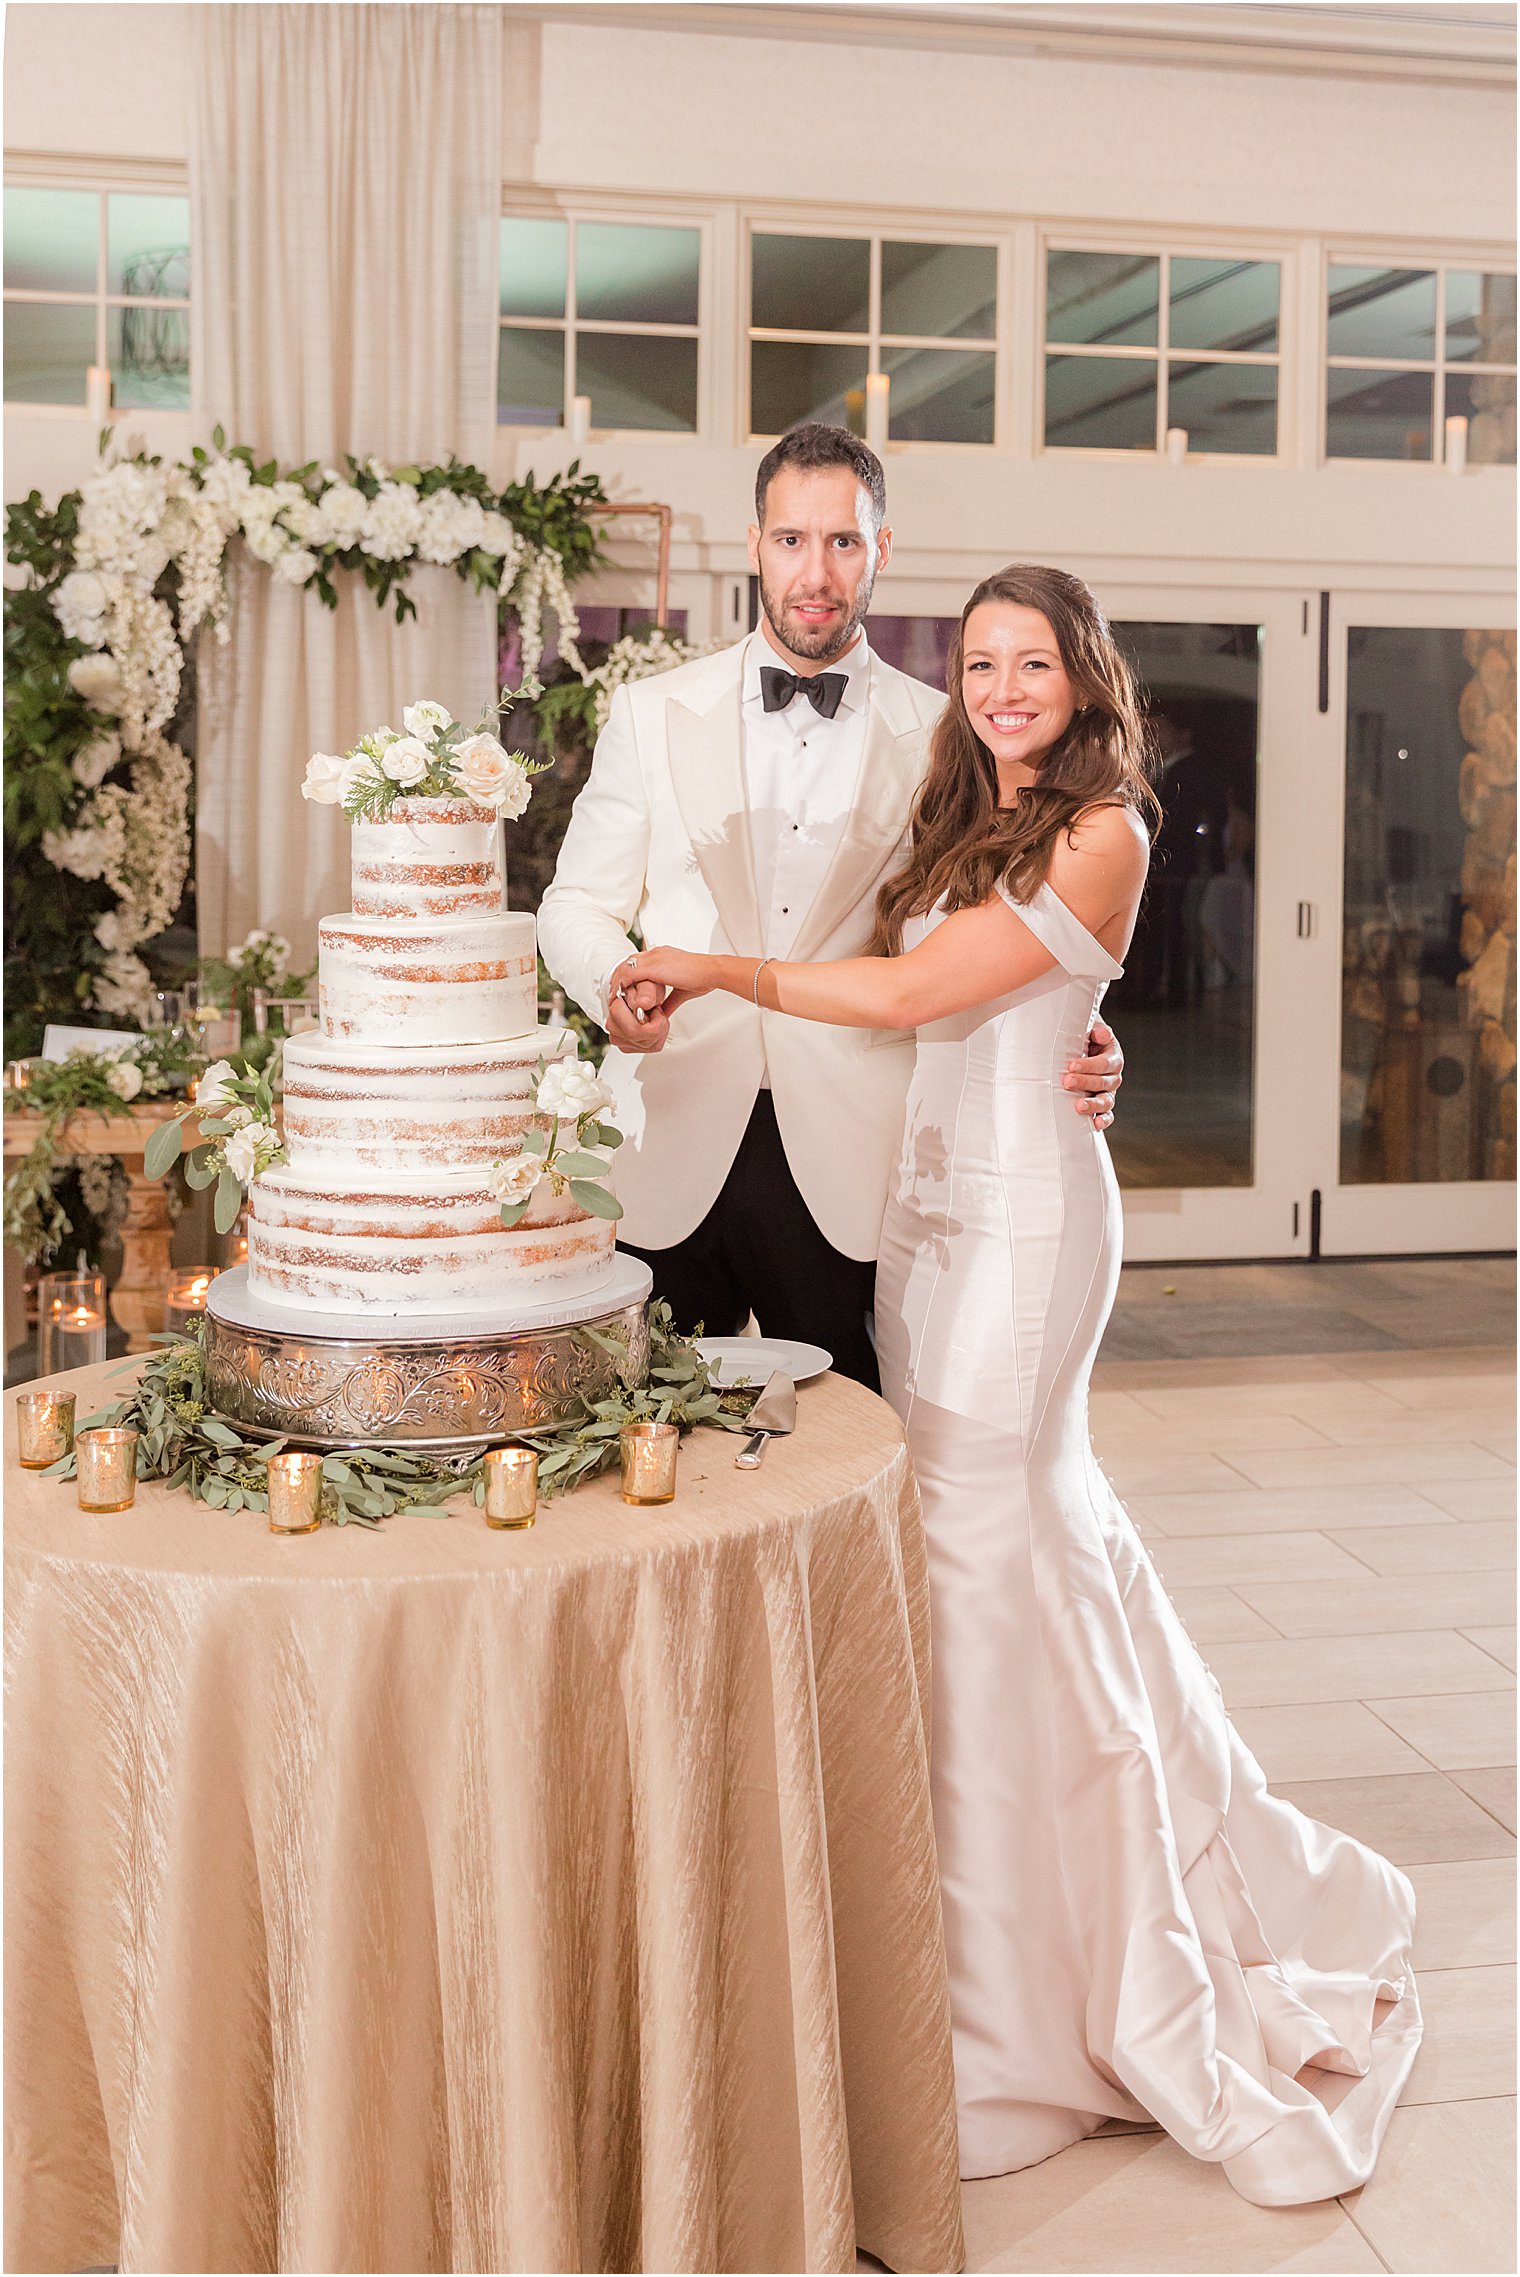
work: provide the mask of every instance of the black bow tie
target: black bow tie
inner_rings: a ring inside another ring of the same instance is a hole
[[[847,683],[847,674],[826,672],[815,676],[801,676],[779,668],[761,667],[760,674],[763,708],[768,713],[785,709],[796,695],[801,693],[824,719],[832,719],[836,714]]]

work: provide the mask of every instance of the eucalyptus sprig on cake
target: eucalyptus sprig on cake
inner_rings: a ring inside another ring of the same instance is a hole
[[[144,1166],[148,1176],[162,1177],[180,1157],[183,1149],[183,1123],[191,1113],[199,1116],[203,1142],[185,1156],[184,1171],[187,1182],[195,1189],[216,1188],[213,1205],[215,1229],[225,1235],[238,1218],[245,1192],[262,1172],[285,1160],[285,1151],[275,1123],[271,1071],[245,1065],[241,1072],[225,1059],[210,1065],[198,1083],[196,1099],[177,1117],[159,1127],[144,1150]]]
[[[486,711],[473,730],[456,721],[442,704],[424,699],[403,710],[403,735],[386,725],[369,732],[345,755],[316,753],[308,763],[301,796],[314,803],[338,805],[351,822],[380,822],[396,800],[457,797],[514,821],[528,808],[533,777],[553,763],[506,751],[493,729],[518,698],[532,690],[532,683],[514,691],[503,689],[496,705]]]
[[[539,1185],[547,1181],[553,1195],[566,1193],[586,1213],[615,1221],[623,1215],[622,1207],[607,1185],[612,1153],[622,1144],[623,1134],[601,1116],[613,1096],[597,1069],[572,1057],[538,1061],[535,1106],[546,1121],[525,1131],[518,1155],[492,1162],[488,1179],[501,1204],[501,1222],[510,1229],[522,1220]]]

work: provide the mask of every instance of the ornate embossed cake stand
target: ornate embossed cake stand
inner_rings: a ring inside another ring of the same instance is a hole
[[[246,1267],[219,1275],[209,1290],[205,1326],[207,1385],[216,1411],[244,1427],[327,1449],[385,1442],[461,1457],[514,1433],[554,1423],[626,1383],[643,1384],[650,1368],[647,1306],[653,1281],[647,1266],[618,1252],[609,1278],[589,1293],[583,1289],[493,1318],[484,1315],[431,1324],[399,1315],[297,1312],[250,1293]]]

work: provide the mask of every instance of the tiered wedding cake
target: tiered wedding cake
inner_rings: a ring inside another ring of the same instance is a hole
[[[518,1223],[503,1223],[502,1201],[526,1131],[546,1119],[536,1106],[542,1062],[576,1058],[574,1032],[538,1028],[535,919],[506,910],[501,821],[493,808],[455,797],[397,797],[380,818],[353,826],[353,909],[319,924],[320,1030],[288,1042],[283,1057],[285,1156],[253,1183],[248,1251],[250,1293],[283,1307],[435,1319],[528,1310],[548,1298],[596,1293],[613,1272],[614,1225],[579,1208],[564,1179],[540,1178]]]

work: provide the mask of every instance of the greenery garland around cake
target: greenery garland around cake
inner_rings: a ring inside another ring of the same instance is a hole
[[[280,1439],[255,1441],[215,1413],[209,1403],[200,1323],[184,1336],[161,1338],[164,1349],[148,1360],[129,1397],[79,1422],[78,1429],[126,1425],[139,1431],[137,1475],[183,1491],[214,1508],[267,1510],[267,1464],[287,1443]],[[742,1432],[758,1387],[719,1388],[694,1341],[677,1335],[668,1304],[656,1299],[650,1313],[651,1361],[647,1383],[633,1384],[620,1374],[617,1390],[553,1425],[512,1433],[511,1440],[538,1451],[540,1490],[547,1499],[611,1467],[618,1460],[620,1431],[629,1422],[674,1422],[683,1436],[697,1427]],[[445,1517],[444,1502],[468,1491],[477,1505],[484,1503],[484,1456],[450,1461],[429,1456],[403,1445],[378,1445],[324,1455],[321,1515],[327,1523],[375,1526],[401,1511]],[[573,1333],[626,1360],[626,1347],[613,1335],[583,1327]],[[60,1478],[75,1476],[72,1452],[42,1475]]]

